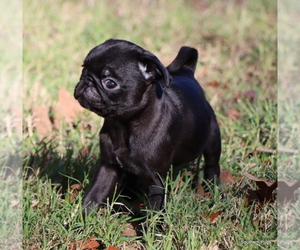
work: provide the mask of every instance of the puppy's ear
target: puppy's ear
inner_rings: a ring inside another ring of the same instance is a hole
[[[139,69],[148,84],[158,81],[161,83],[163,89],[169,86],[172,80],[172,78],[169,73],[167,69],[164,66],[158,59],[158,58],[151,53],[147,51],[141,56],[141,57],[138,64],[139,65]]]

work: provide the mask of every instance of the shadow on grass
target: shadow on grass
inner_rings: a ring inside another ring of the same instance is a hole
[[[68,145],[62,150],[60,150],[60,146],[57,142],[42,140],[36,144],[35,149],[23,157],[23,179],[27,179],[33,175],[41,179],[45,178],[52,181],[51,183],[59,184],[64,192],[70,185],[78,183],[82,184],[84,186],[88,176],[96,171],[98,160],[98,156],[95,156],[89,149],[93,147],[93,143],[80,150],[76,149],[74,145]]]
[[[34,149],[31,149],[23,158],[23,179],[27,180],[31,178],[36,179],[40,179],[58,187],[57,192],[62,193],[62,198],[66,198],[70,190],[70,186],[74,184],[81,184],[85,192],[89,190],[95,174],[99,165],[99,158],[98,143],[92,140],[86,147],[79,149],[77,144],[70,144],[64,146],[60,145],[56,138],[55,140],[42,140],[35,144]],[[121,179],[116,191],[109,200],[115,202],[114,211],[132,212],[138,217],[144,217],[145,215],[142,211],[148,203],[145,187],[140,186],[141,182],[133,174],[126,174]],[[182,181],[186,178],[191,179],[191,186],[195,191],[198,185],[199,177],[198,167],[200,163],[200,158],[191,163],[171,171],[171,178],[174,182],[180,174]],[[130,183],[136,183],[131,185]]]

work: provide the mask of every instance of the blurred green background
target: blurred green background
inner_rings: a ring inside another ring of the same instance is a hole
[[[218,81],[222,89],[226,84],[229,89],[240,90],[253,89],[269,93],[271,98],[276,96],[276,3],[272,1],[234,1],[160,0],[156,1],[144,0],[120,1],[115,0],[107,1],[84,0],[80,1],[72,0],[48,0],[38,1],[24,0],[24,80],[25,94],[24,109],[41,103],[51,105],[59,87],[65,85],[71,91],[78,80],[83,59],[90,49],[110,38],[117,38],[129,40],[153,52],[166,64],[172,60],[181,46],[186,45],[198,48],[200,55],[199,65],[197,73],[198,80],[204,84],[214,79]],[[226,100],[231,98],[230,94],[222,92],[222,98]],[[247,83],[247,73],[251,76],[251,81]]]

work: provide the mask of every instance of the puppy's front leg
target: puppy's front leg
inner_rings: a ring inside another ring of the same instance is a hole
[[[114,152],[117,156],[118,162],[123,166],[130,166],[131,171],[136,174],[137,178],[140,178],[140,180],[144,180],[144,184],[145,184],[148,190],[148,198],[150,209],[157,210],[157,211],[162,209],[163,208],[164,198],[164,186],[161,179],[165,179],[165,176],[162,176],[155,172],[150,169],[152,168],[147,168],[147,167],[141,171],[141,167],[142,163],[138,162],[135,161],[134,158],[130,157],[128,150],[123,148],[119,148],[119,149]],[[144,170],[148,169],[148,171]],[[167,169],[167,167],[164,168]]]
[[[117,167],[108,165],[102,164],[97,172],[96,176],[94,178],[92,186],[85,198],[83,202],[83,209],[84,209],[86,213],[90,213],[95,207],[97,207],[105,202],[109,196],[114,190],[115,186],[118,181],[120,177],[120,171]]]
[[[149,200],[149,204],[151,209],[159,211],[159,210],[163,209],[164,201],[164,196],[165,192],[162,181],[158,175],[159,174],[154,174],[154,175],[152,178],[151,183],[149,186],[148,196]]]

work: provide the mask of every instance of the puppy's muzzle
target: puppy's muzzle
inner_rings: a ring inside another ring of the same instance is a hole
[[[80,81],[76,86],[74,93],[74,97],[76,100],[80,99],[80,97],[84,96],[84,92],[85,92],[87,88],[92,87],[92,83],[88,81]]]

